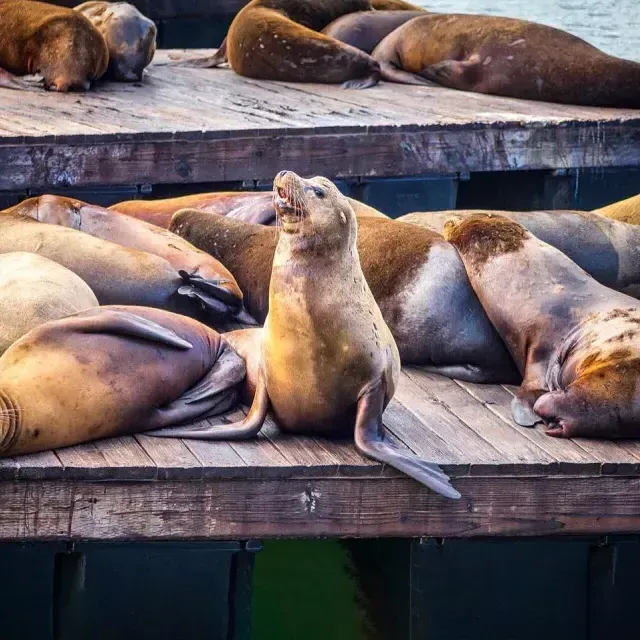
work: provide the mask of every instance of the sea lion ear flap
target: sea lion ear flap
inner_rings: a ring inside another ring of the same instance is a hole
[[[536,414],[533,408],[538,398],[547,392],[543,390],[537,389],[524,389],[521,387],[516,390],[511,403],[511,410],[514,421],[520,426],[533,427],[534,425],[543,421],[541,417]]]

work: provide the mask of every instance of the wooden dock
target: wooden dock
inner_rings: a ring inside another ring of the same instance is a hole
[[[26,93],[0,89],[0,191],[9,191],[102,185],[203,183],[271,179],[279,169],[288,168],[305,175],[327,174],[331,177],[383,177],[535,169],[640,166],[640,111],[590,108],[521,101],[444,89],[385,84],[363,91],[342,90],[338,86],[263,82],[240,77],[228,69],[190,69],[153,64],[142,85],[106,84],[84,94]],[[168,51],[160,51],[155,62],[167,60]]]
[[[417,537],[530,536],[635,533],[640,529],[640,441],[557,440],[546,436],[542,428],[528,429],[515,426],[510,417],[508,388],[456,382],[412,368],[404,369],[396,396],[385,412],[384,421],[397,440],[422,457],[442,464],[463,496],[460,501],[448,501],[393,470],[363,459],[350,443],[286,436],[270,421],[256,441],[237,443],[152,438],[141,435],[104,440],[76,447],[0,461],[0,540],[107,540],[238,539],[283,536]]]

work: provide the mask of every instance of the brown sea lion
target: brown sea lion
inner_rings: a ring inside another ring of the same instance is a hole
[[[83,3],[73,8],[88,19],[102,35],[106,42],[109,53],[109,62],[106,77],[113,80],[131,82],[141,80],[145,69],[151,62],[155,53],[157,29],[153,21],[144,16],[135,6],[126,2],[105,2],[96,0]]]
[[[276,207],[282,225],[271,275],[269,312],[262,332],[261,351],[255,354],[259,368],[255,398],[246,419],[234,424],[204,428],[177,428],[154,431],[151,435],[213,439],[246,439],[258,434],[270,407],[280,428],[290,433],[308,433],[329,436],[353,433],[357,449],[365,455],[399,469],[434,490],[450,498],[460,497],[439,467],[402,451],[388,439],[382,421],[382,412],[394,394],[400,370],[400,362],[396,345],[366,282],[358,259],[356,217],[347,200],[329,180],[322,178],[304,180],[292,172],[283,171],[275,177]]]
[[[394,337],[403,363],[422,365],[438,373],[475,382],[518,382],[518,374],[505,347],[486,316],[468,281],[464,267],[456,251],[439,235],[424,229],[391,220],[372,218],[359,218],[357,243],[361,267],[385,321]],[[271,267],[278,240],[278,230],[185,209],[175,215],[171,226],[172,230],[223,262],[235,276],[244,294],[247,308],[253,317],[260,322],[264,321],[268,313]]]
[[[425,10],[377,11],[373,10],[347,14],[334,21],[322,30],[323,34],[370,54],[387,35],[412,18],[425,14]]]
[[[513,417],[518,424],[529,426],[544,420],[549,435],[563,437],[589,436],[600,437],[625,437],[640,435],[640,302],[598,283],[560,251],[536,238],[517,223],[502,216],[480,214],[465,218],[451,218],[444,227],[445,238],[457,248],[463,260],[471,282],[489,317],[507,345],[523,375],[523,381],[512,403]]]
[[[16,340],[32,329],[51,320],[56,320],[98,306],[98,301],[88,285],[75,274],[64,267],[44,257],[29,253],[15,252],[0,255],[0,308],[4,310],[0,317],[0,355],[6,351]]]
[[[106,71],[109,59],[108,49],[103,37],[84,16],[70,9],[32,0],[6,0],[0,3],[0,67],[14,75],[39,74],[43,76],[45,88],[66,93],[70,89],[89,89],[92,82],[99,79]]]
[[[228,320],[230,312],[227,304],[207,294],[206,288],[200,292],[201,281],[185,272],[180,273],[165,259],[147,252],[129,249],[76,230],[38,222],[32,218],[2,211],[0,215],[0,254],[18,251],[38,254],[62,265],[77,275],[89,285],[101,305],[118,304],[148,306],[172,310],[206,320],[212,323]],[[199,289],[198,298],[194,297],[194,289]]]
[[[44,195],[25,200],[8,211],[33,218],[41,222],[71,228],[128,248],[147,252],[166,259],[179,274],[186,273],[191,284],[199,284],[190,288],[190,294],[196,298],[203,297],[203,302],[210,303],[212,298],[221,308],[226,306],[231,315],[254,324],[242,308],[242,293],[231,273],[218,261],[171,232],[123,214],[77,200],[58,196]]]
[[[478,214],[496,214],[516,221],[538,238],[563,252],[600,283],[634,296],[640,292],[640,228],[600,216],[596,213],[563,210],[519,212],[470,210],[411,213],[397,219],[442,233],[447,219],[453,215],[465,218]]]
[[[516,19],[481,15],[449,14],[428,14],[409,21],[387,36],[371,54],[380,65],[383,78],[390,81],[417,84],[432,81],[449,88],[525,99],[584,105],[636,108],[640,107],[640,63],[610,56],[577,37],[552,27]]]
[[[204,193],[166,199],[152,200],[136,200],[124,201],[113,205],[109,208],[167,229],[170,224],[172,216],[178,211],[185,208],[196,209],[248,222],[265,225],[276,225],[276,214],[273,202],[273,192],[234,192],[224,192]],[[388,218],[385,214],[365,204],[354,199],[348,198],[357,217],[370,216]]]
[[[595,210],[594,212],[598,214],[617,221],[636,225],[640,225],[640,194]]]
[[[8,349],[0,359],[0,456],[15,455],[71,445],[99,438],[171,426],[227,411],[237,400],[236,387],[245,375],[244,363],[218,333],[190,318],[151,308],[118,306],[97,308],[42,325],[29,332]]]

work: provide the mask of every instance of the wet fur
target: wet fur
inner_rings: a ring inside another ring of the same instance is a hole
[[[640,225],[640,194],[621,201],[620,201],[599,209],[595,210],[595,213],[617,221],[636,225]]]

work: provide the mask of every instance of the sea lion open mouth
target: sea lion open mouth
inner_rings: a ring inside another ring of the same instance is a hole
[[[299,195],[301,191],[298,184],[299,178],[291,172],[286,171],[282,171],[275,177],[273,189],[274,193],[274,206],[278,220],[282,225],[282,230],[286,232],[297,232],[299,225],[305,216],[305,211],[302,199]]]

